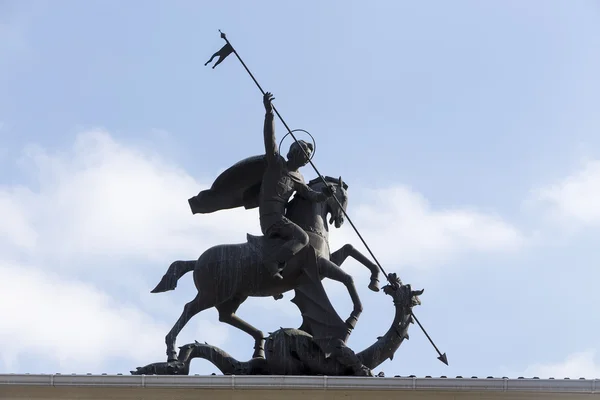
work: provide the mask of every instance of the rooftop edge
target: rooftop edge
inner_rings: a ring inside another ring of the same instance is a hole
[[[0,385],[37,386],[48,386],[52,387],[71,386],[120,387],[163,388],[258,389],[318,389],[341,390],[345,389],[366,390],[425,390],[499,392],[541,392],[564,393],[598,393],[600,379],[538,379],[478,378],[438,378],[396,377],[390,378],[330,376],[247,376],[224,375],[205,376],[101,375],[23,374],[0,374]]]

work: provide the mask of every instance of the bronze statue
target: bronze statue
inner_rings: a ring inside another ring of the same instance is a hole
[[[195,342],[180,347],[178,360],[168,363],[153,363],[130,372],[134,375],[188,375],[191,361],[195,358],[201,358],[211,361],[223,374],[244,375],[269,374],[274,375],[327,375],[331,376],[352,375],[353,371],[335,357],[328,357],[322,352],[309,333],[298,329],[282,328],[270,334],[266,342],[266,359],[254,358],[248,361],[238,361],[220,348],[206,344]],[[412,320],[412,307],[421,303],[418,297],[423,291],[412,291],[410,285],[403,285],[395,274],[390,274],[390,278],[396,283],[396,288],[389,284],[383,287],[383,292],[393,298],[395,313],[390,329],[370,346],[357,354],[357,359],[371,371],[388,359],[393,359],[395,353],[403,341],[408,338],[408,328]]]
[[[205,65],[219,57],[213,68],[234,53],[263,94],[265,117],[263,130],[265,154],[246,158],[228,168],[216,178],[212,186],[187,200],[193,214],[203,214],[240,207],[247,209],[258,208],[262,236],[247,235],[244,243],[216,245],[204,251],[197,260],[173,262],[152,293],[174,290],[182,276],[191,271],[198,294],[186,304],[181,315],[165,338],[167,362],[154,363],[138,369],[131,374],[188,374],[190,361],[198,356],[210,360],[225,374],[341,375],[372,376],[371,370],[393,355],[407,335],[409,322],[416,322],[440,355],[438,359],[448,365],[446,354],[440,352],[412,312],[422,291],[414,292],[394,274],[387,275],[346,213],[348,201],[347,186],[342,180],[322,176],[310,159],[315,149],[311,144],[297,139],[272,103],[273,95],[264,91],[224,34],[220,34],[226,43]],[[393,297],[396,315],[390,330],[367,349],[357,354],[347,347],[346,343],[362,311],[362,305],[351,276],[339,268],[349,255],[371,270],[369,289],[379,292],[379,270],[390,280],[383,293]],[[179,356],[176,350],[176,338],[190,319],[201,311],[214,307],[218,310],[219,320],[250,334],[254,339],[254,352],[250,361],[242,362],[235,360],[221,349],[197,342],[180,347]],[[282,298],[282,293],[294,289],[294,301],[303,316],[299,329],[283,328],[265,338],[263,332],[235,315],[240,305],[250,296]],[[331,253],[328,239],[330,223],[339,228],[344,222],[345,216],[376,263],[371,261],[348,243]],[[321,282],[323,278],[333,279],[345,285],[353,303],[353,311],[345,321],[341,319],[330,302]],[[279,153],[275,139],[274,112],[294,139],[285,160]],[[306,184],[298,169],[307,164],[311,164],[319,177]]]
[[[197,261],[177,261],[172,263],[153,293],[176,289],[177,282],[185,273],[193,271],[195,285],[199,292],[194,299],[186,304],[180,317],[166,337],[168,361],[177,361],[175,341],[178,334],[193,316],[205,309],[215,307],[219,313],[219,320],[245,331],[255,339],[255,350],[253,357],[264,358],[264,337],[263,332],[239,318],[235,313],[239,306],[250,296],[274,296],[293,289],[304,299],[315,299],[302,302],[299,307],[303,313],[314,314],[310,320],[313,325],[303,327],[311,333],[316,341],[322,340],[325,345],[337,345],[329,352],[348,351],[343,345],[362,311],[362,306],[351,276],[339,267],[349,255],[353,257],[371,270],[370,290],[377,291],[379,269],[350,244],[330,254],[328,239],[329,228],[327,218],[339,228],[343,223],[343,211],[337,204],[348,205],[347,186],[341,179],[325,178],[334,189],[337,202],[330,198],[324,202],[317,203],[298,195],[288,204],[285,216],[306,231],[310,244],[289,260],[281,280],[272,277],[263,266],[264,255],[286,243],[284,238],[247,235],[246,243],[217,245],[206,250]],[[329,302],[320,282],[324,277],[344,283],[355,306],[347,321],[336,320],[337,315]],[[257,182],[236,170],[243,166],[259,163],[265,167],[264,157],[259,156],[240,162],[221,174],[211,189],[194,200],[190,200],[190,204],[213,205],[212,201],[224,195],[227,190],[217,190],[226,177],[244,177],[243,182]],[[229,192],[240,195],[237,199],[246,199],[248,208],[254,208],[258,202],[236,188]],[[313,191],[321,191],[324,186],[320,180],[312,180],[308,185]],[[257,195],[261,189],[252,186],[248,189]],[[230,205],[234,204],[230,199],[221,204]],[[355,365],[359,374],[363,366]],[[314,301],[319,305],[313,308]]]

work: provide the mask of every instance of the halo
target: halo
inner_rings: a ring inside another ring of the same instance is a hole
[[[313,150],[311,155],[308,160],[312,160],[313,157],[316,152],[316,143],[314,137],[307,131],[303,129],[296,129],[291,131],[290,131],[284,135],[279,144],[279,154],[281,154],[281,146],[285,138],[289,135],[294,132],[303,132],[309,135],[312,140],[313,146]]]

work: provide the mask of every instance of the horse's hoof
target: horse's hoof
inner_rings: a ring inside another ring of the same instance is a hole
[[[377,292],[380,290],[379,285],[379,283],[378,274],[372,274],[370,278],[370,282],[368,286],[369,289],[375,292]]]

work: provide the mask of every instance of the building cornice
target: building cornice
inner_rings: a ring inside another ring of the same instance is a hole
[[[92,375],[30,374],[0,374],[0,385],[63,387],[95,387],[99,388],[120,387],[153,388],[239,389],[310,390],[405,390],[500,392],[577,393],[598,393],[600,386],[599,379],[519,379],[497,378],[436,378],[396,377],[392,378],[307,376],[235,376],[231,375],[199,376]]]

